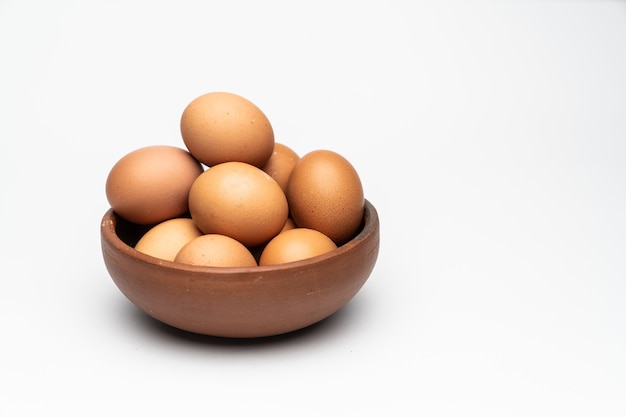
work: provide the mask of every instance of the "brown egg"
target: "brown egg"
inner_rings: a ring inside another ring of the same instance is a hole
[[[288,230],[290,230],[296,228],[296,227],[295,223],[292,218],[287,218],[287,219],[282,229],[281,228],[281,232]]]
[[[175,218],[160,223],[148,230],[140,239],[135,246],[136,250],[154,257],[170,261],[174,261],[175,257],[182,247],[193,239],[203,234],[196,226],[192,219],[188,218]]]
[[[181,248],[175,258],[175,262],[203,266],[226,267],[240,267],[257,266],[256,260],[247,248],[242,244],[236,240],[227,236],[216,234],[208,234],[197,237]]]
[[[247,247],[251,252],[257,261],[258,262],[260,258],[261,254],[264,249],[267,242],[263,244],[251,247]],[[283,227],[279,233],[296,228],[296,226],[292,218],[287,218],[287,219]]]
[[[293,168],[299,160],[298,154],[290,148],[283,144],[279,143],[275,143],[273,152],[269,160],[261,169],[276,180],[283,190],[286,191],[288,181]]]
[[[273,129],[267,117],[256,105],[245,98],[235,94],[226,92],[212,92],[200,96],[189,103],[182,113],[180,124],[182,138],[189,152],[200,161],[209,166],[231,161],[245,162],[258,167],[262,166],[269,160],[274,148],[274,134]]]
[[[155,224],[173,218],[181,216],[188,211],[188,196],[190,187],[195,180],[203,171],[202,165],[185,150],[174,146],[155,145],[134,150],[123,157],[113,166],[107,178],[106,185],[106,195],[112,209],[125,219],[138,224]]]
[[[361,182],[357,172],[347,159],[335,152],[327,150],[317,150],[303,156],[293,169],[286,193],[292,217],[298,227],[303,227],[318,230],[333,240],[337,245],[341,245],[353,237],[360,227],[364,210],[364,194]]]
[[[211,167],[198,177],[191,187],[189,195],[189,207],[191,216],[200,230],[207,234],[222,234],[233,238],[250,247],[265,243],[281,231],[288,216],[288,207],[285,195],[276,181],[259,168],[242,162],[227,162]]]
[[[330,238],[318,231],[312,229],[302,228],[294,228],[283,232],[272,239],[265,247],[260,257],[259,265],[265,265],[280,264],[310,258],[330,251],[338,247]]]

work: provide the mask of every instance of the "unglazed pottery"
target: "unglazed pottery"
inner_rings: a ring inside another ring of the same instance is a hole
[[[330,252],[308,259],[279,265],[231,268],[227,267],[202,267],[161,260],[136,251],[133,247],[146,228],[125,221],[112,210],[106,212],[101,223],[101,247],[106,268],[116,285],[129,300],[145,313],[162,322],[182,330],[205,335],[235,338],[247,338],[271,336],[286,333],[307,327],[328,317],[345,305],[362,287],[372,272],[378,256],[380,235],[378,215],[373,205],[366,199],[362,227],[356,236],[345,244]]]

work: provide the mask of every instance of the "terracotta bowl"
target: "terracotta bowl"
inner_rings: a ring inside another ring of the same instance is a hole
[[[362,228],[352,240],[332,251],[316,257],[282,265],[232,268],[226,267],[201,267],[161,260],[136,251],[133,247],[146,228],[127,222],[110,210],[105,213],[101,225],[101,245],[105,265],[115,284],[128,299],[145,313],[160,321],[177,328],[194,333],[233,338],[247,338],[277,335],[301,329],[329,317],[347,303],[362,287],[373,270],[379,252],[379,219],[374,206],[366,200]]]

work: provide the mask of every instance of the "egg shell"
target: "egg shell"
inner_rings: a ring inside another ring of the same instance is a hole
[[[265,247],[259,259],[259,265],[266,265],[281,264],[306,259],[323,254],[337,248],[336,244],[328,237],[320,232],[312,229],[302,228],[295,228],[281,232],[271,240]]]
[[[216,234],[207,234],[195,238],[181,248],[175,258],[175,262],[183,263],[202,266],[225,267],[242,267],[257,266],[256,260],[247,248],[242,244],[236,240],[227,236]]]
[[[311,228],[319,231],[329,237],[338,245],[345,243],[355,235],[361,224],[364,211],[364,194],[362,184],[357,171],[348,160],[338,153],[328,150],[317,150],[308,153],[302,157],[292,170],[286,193],[290,209],[291,216],[298,227]]]
[[[136,250],[154,257],[170,261],[174,261],[175,257],[183,246],[195,238],[203,234],[196,226],[192,219],[188,218],[174,218],[163,222],[156,225],[146,232],[139,240],[135,246]]]
[[[258,167],[263,166],[271,156],[274,149],[274,134],[272,126],[266,115],[253,103],[247,99],[236,94],[227,92],[210,92],[194,99],[187,105],[182,114],[180,122],[181,135],[186,147],[192,155],[207,166],[212,166],[225,162],[235,161],[248,163]]]
[[[295,222],[294,222],[292,218],[287,218],[287,219],[282,229],[281,228],[281,232],[292,229],[296,228]]]
[[[137,149],[123,156],[112,168],[107,178],[106,185],[106,195],[111,208],[122,217],[131,222],[144,225],[156,224],[166,220],[181,216],[188,211],[188,196],[191,185],[204,169],[200,163],[187,151],[178,147],[163,145],[155,145]]]
[[[274,150],[267,163],[261,169],[270,175],[280,186],[286,192],[287,185],[293,168],[299,160],[299,155],[292,149],[281,143],[275,143]]]
[[[189,209],[192,218],[200,230],[206,234],[215,233],[232,237],[249,247],[264,244],[281,231],[288,217],[288,207],[285,195],[276,181],[259,168],[242,162],[226,162],[209,168],[194,181],[189,194]]]

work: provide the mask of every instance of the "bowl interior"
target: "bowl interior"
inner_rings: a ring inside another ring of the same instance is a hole
[[[172,262],[153,257],[134,250],[134,247],[138,241],[153,225],[141,225],[130,222],[119,216],[112,210],[107,211],[102,223],[108,222],[112,226],[105,231],[105,236],[118,250],[144,262],[155,263],[163,267],[191,271],[203,271],[207,273],[227,274],[234,271],[240,272],[245,270],[256,271],[262,270],[266,271],[271,270],[294,268],[300,265],[314,263],[330,257],[339,256],[365,240],[372,237],[373,233],[378,240],[379,219],[377,211],[369,201],[365,200],[363,220],[356,234],[353,238],[336,249],[316,257],[288,263],[276,265],[249,267],[216,267],[198,266]],[[260,248],[251,248],[252,252]]]

